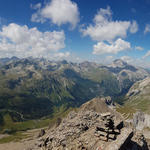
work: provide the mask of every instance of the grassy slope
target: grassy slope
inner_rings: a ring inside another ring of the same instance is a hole
[[[116,109],[123,114],[127,115],[125,116],[129,116],[131,117],[135,112],[140,110],[148,114],[150,114],[150,88],[149,79],[145,79],[145,80],[140,81],[136,83],[130,88],[129,92],[126,96],[124,101],[124,105],[122,106],[120,106]]]
[[[137,110],[140,110],[149,114],[150,114],[150,96],[149,98],[150,94],[146,95],[140,95],[136,97],[133,97],[126,102],[125,105],[128,106],[132,107]]]
[[[76,110],[75,108],[71,108],[66,111],[60,110],[51,118],[45,118],[37,120],[31,120],[22,122],[18,122],[14,123],[9,115],[7,113],[4,117],[5,119],[5,123],[3,127],[0,127],[1,132],[0,133],[0,134],[7,131],[11,131],[10,135],[7,137],[3,137],[5,138],[0,139],[0,144],[5,143],[7,143],[13,141],[19,141],[23,139],[27,138],[31,136],[30,134],[26,134],[26,132],[24,131],[37,128],[49,127],[49,128],[55,125],[57,121],[57,118],[62,118],[66,117],[66,116],[70,111],[75,110]],[[15,132],[12,132],[13,131]]]
[[[133,115],[136,111],[137,110],[133,107],[129,105],[119,105],[116,107],[116,111],[117,111],[123,115],[125,119],[132,119]]]
[[[126,103],[126,105],[129,105],[139,110],[143,110],[142,111],[147,113],[150,114],[150,84],[149,80],[150,80],[149,78],[147,78],[143,80],[134,84],[131,88],[129,92],[131,93],[130,96],[127,96],[127,100],[128,99]],[[137,92],[132,95],[131,96],[132,92],[133,91],[139,91]]]
[[[94,68],[89,68],[91,69],[87,71],[89,72],[83,72],[83,76],[86,78],[90,79],[91,80],[99,83],[101,88],[102,88],[103,93],[104,91],[103,95],[106,96],[111,96],[118,95],[120,92],[119,83],[117,79],[112,73],[105,69],[101,68],[96,68],[92,67]]]
[[[0,71],[0,109],[6,109],[0,113],[0,123],[3,127],[5,129],[12,127],[12,131],[24,130],[29,128],[33,128],[37,127],[37,122],[34,120],[44,116],[55,117],[52,115],[58,112],[62,112],[70,107],[74,107],[79,106],[83,103],[97,96],[112,96],[117,95],[120,91],[118,82],[116,78],[112,73],[105,69],[92,67],[87,71],[79,73],[73,70],[70,66],[66,65],[61,68],[54,71],[50,71],[39,68],[34,64],[26,64],[21,65],[16,63],[14,67],[8,66]],[[44,120],[46,121],[41,121],[38,125],[42,124],[46,125],[48,121]],[[16,112],[18,112],[23,115],[24,119],[21,119]],[[10,127],[5,123],[10,120]]]

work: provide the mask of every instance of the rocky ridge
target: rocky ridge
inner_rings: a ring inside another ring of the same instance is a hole
[[[68,116],[64,119],[56,126],[46,132],[46,134],[39,138],[37,140],[34,146],[29,149],[34,150],[39,150],[43,149],[48,150],[127,150],[125,149],[131,150],[135,149],[140,150],[148,150],[148,146],[145,137],[140,132],[136,132],[131,124],[125,122],[120,114],[116,112],[107,106],[105,98],[101,99],[100,98],[96,98],[81,106],[77,112],[74,111],[70,112]],[[101,108],[98,107],[101,106]]]

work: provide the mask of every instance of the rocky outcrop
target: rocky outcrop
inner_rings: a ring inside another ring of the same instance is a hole
[[[131,95],[132,97],[137,95],[140,94],[149,94],[150,79],[150,77],[148,77],[144,79],[135,83],[130,89],[126,96],[131,98]]]
[[[105,150],[119,150],[126,146],[126,144],[130,142],[132,137],[133,137],[133,133],[132,129],[125,128],[121,131],[123,132],[118,136],[118,139],[107,146],[106,146]]]
[[[113,110],[106,106],[105,99],[96,98],[81,106],[81,107],[77,112],[73,111],[69,113],[69,114],[66,118],[61,121],[59,125],[47,131],[46,135],[38,139],[35,145],[32,149],[33,150],[39,150],[43,149],[48,150],[126,150],[127,147],[128,149],[129,150],[134,150],[133,148],[137,146],[141,150],[148,150],[147,147],[146,142],[144,137],[140,136],[139,138],[133,130],[132,128],[126,126],[121,116]],[[101,109],[98,109],[99,103],[102,105],[100,105],[104,112],[103,113]],[[141,149],[144,148],[146,149]]]
[[[134,114],[133,115],[133,125],[136,130],[143,131],[150,128],[150,115],[144,113],[140,111],[139,111]],[[148,129],[149,134],[150,136],[150,133]]]
[[[138,112],[134,114],[133,117],[133,124],[135,129],[139,130],[143,130],[143,129],[145,126],[145,114],[142,112]]]
[[[70,113],[67,118],[63,120],[61,124],[55,129],[51,130],[48,135],[44,138],[40,138],[38,142],[36,144],[36,149],[43,147],[47,149],[54,150],[62,149],[68,148],[69,150],[74,149],[74,150],[79,149],[88,149],[86,150],[96,149],[98,146],[103,144],[103,148],[107,142],[110,142],[116,139],[119,134],[120,134],[118,129],[114,127],[114,132],[112,127],[111,126],[107,126],[105,125],[104,116],[110,116],[110,114],[103,114],[95,112],[90,110],[91,111],[80,111],[79,113],[73,112]],[[110,119],[108,118],[107,117],[106,121]]]
[[[45,135],[45,130],[43,129],[41,129],[39,133],[38,137],[41,137]]]

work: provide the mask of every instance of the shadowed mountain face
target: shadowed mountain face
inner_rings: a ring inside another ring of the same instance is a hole
[[[0,59],[0,110],[1,108],[0,116],[0,120],[2,124],[4,115],[9,113],[13,120],[17,121],[31,119],[36,119],[48,115],[52,116],[56,111],[65,110],[71,107],[81,106],[85,101],[97,96],[109,96],[114,97],[122,95],[127,93],[128,89],[132,86],[133,83],[150,75],[143,69],[132,66],[120,60],[115,60],[112,65],[104,66],[92,62],[74,63],[69,63],[65,61],[54,62],[43,59],[36,59],[30,58],[24,59],[20,59],[13,57],[12,59],[8,58],[4,59]]]
[[[0,65],[3,65],[7,63],[12,61],[16,61],[20,59],[18,58],[14,56],[15,57],[9,58],[0,58]]]

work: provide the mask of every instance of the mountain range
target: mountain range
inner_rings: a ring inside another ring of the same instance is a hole
[[[117,102],[122,103],[120,96],[121,97],[125,96],[130,88],[134,83],[143,79],[149,76],[149,72],[145,69],[131,65],[119,59],[114,61],[109,65],[103,65],[92,62],[73,63],[65,61],[50,61],[43,58],[41,59],[31,58],[33,57],[20,59],[16,57],[6,58],[0,59],[0,124],[2,128],[5,124],[6,116],[10,118],[14,122],[20,122],[33,119],[38,119],[46,116],[53,117],[56,112],[62,112],[66,111],[69,107],[77,107],[81,105],[87,101],[95,97],[111,96],[115,101],[117,98]]]

